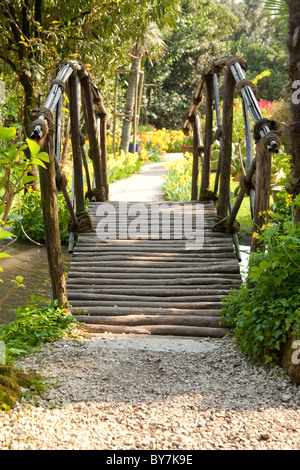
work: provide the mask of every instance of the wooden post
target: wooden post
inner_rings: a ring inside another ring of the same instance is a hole
[[[84,114],[88,135],[90,147],[91,157],[93,163],[96,189],[103,189],[103,177],[101,169],[101,159],[99,143],[97,137],[97,128],[96,117],[94,107],[93,98],[90,80],[89,76],[81,78],[81,84],[83,96],[83,108]]]
[[[41,197],[43,214],[45,238],[52,292],[52,299],[57,299],[59,308],[66,308],[68,303],[64,270],[63,259],[61,244],[59,225],[58,212],[57,191],[56,186],[55,158],[53,147],[53,135],[46,136],[45,142],[42,146],[42,150],[48,153],[50,162],[45,164],[47,169],[39,166],[39,174]]]
[[[133,149],[132,153],[135,154],[136,152],[136,147],[137,127],[137,119],[138,99],[138,93],[139,73],[139,69],[136,70],[135,85],[135,90],[134,109],[133,128],[133,141],[132,146],[133,144]]]
[[[79,114],[78,99],[77,78],[76,74],[72,74],[69,79],[69,94],[70,108],[71,130],[71,135],[73,154],[74,182],[74,193],[76,200],[76,213],[80,213],[85,211],[84,199],[83,182],[83,177],[81,155],[81,140],[80,136],[81,134],[79,126]]]
[[[203,142],[201,129],[200,118],[199,114],[196,114],[193,124],[193,160],[192,181],[192,185],[191,200],[198,200],[198,190],[199,168],[199,164],[200,154],[203,150]]]
[[[109,200],[109,179],[108,175],[107,156],[107,116],[106,114],[102,114],[97,117],[98,122],[100,119],[100,125],[98,126],[99,132],[100,141],[101,155],[101,168],[103,181],[103,185],[105,193],[106,200]]]
[[[213,122],[213,75],[207,75],[206,80],[206,118],[205,127],[204,150],[204,155],[202,169],[201,177],[200,194],[200,200],[208,200],[208,195],[207,191],[209,190],[210,184],[211,158],[211,150],[213,138],[213,128],[212,130]]]
[[[118,81],[118,76],[119,72],[117,71],[115,75],[115,79],[114,96],[114,109],[113,128],[113,152],[115,158],[116,156],[116,131],[117,105],[117,99]]]
[[[230,231],[233,226],[234,222],[241,205],[243,201],[244,196],[248,188],[250,194],[251,189],[253,191],[251,187],[252,178],[253,178],[255,172],[256,166],[256,159],[253,159],[249,169],[247,173],[244,178],[244,183],[245,187],[241,188],[236,199],[235,203],[230,215],[229,222],[229,229]]]
[[[232,150],[232,139],[233,117],[233,102],[235,86],[235,80],[229,67],[225,76],[224,90],[223,111],[222,136],[221,161],[220,170],[220,185],[217,210],[218,218],[223,219],[227,217],[228,213],[230,193],[231,156]]]
[[[193,158],[192,179],[192,185],[191,200],[197,200],[198,198],[198,187],[199,165],[199,159],[198,146],[198,142],[196,130],[196,122],[194,122],[193,125]]]
[[[252,233],[251,252],[259,250],[261,251],[265,251],[265,245],[261,242],[253,235],[261,232],[261,228],[265,223],[265,218],[269,208],[271,176],[271,170],[272,154],[259,142],[256,147],[256,170],[255,193],[255,197],[254,216]]]

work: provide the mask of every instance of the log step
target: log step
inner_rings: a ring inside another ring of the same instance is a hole
[[[214,328],[205,327],[175,326],[168,325],[166,326],[155,325],[133,326],[126,326],[106,325],[85,323],[84,328],[87,332],[94,333],[106,333],[122,334],[145,335],[152,335],[192,337],[211,337],[218,338],[223,337],[227,334],[228,330],[220,327]]]
[[[210,327],[215,328],[220,327],[221,319],[217,316],[199,316],[195,315],[182,318],[179,316],[174,316],[170,315],[166,316],[160,315],[142,315],[110,316],[97,316],[75,315],[75,318],[80,322],[92,324],[127,326],[164,325],[206,327]]]
[[[122,316],[134,314],[137,315],[160,315],[169,316],[167,315],[175,316],[177,315],[182,317],[187,316],[220,316],[221,311],[220,307],[216,309],[199,309],[195,310],[191,309],[180,309],[169,307],[170,308],[154,307],[147,307],[133,306],[127,307],[125,306],[121,307],[98,306],[94,307],[90,306],[85,308],[81,307],[73,307],[69,308],[74,315],[95,316]]]

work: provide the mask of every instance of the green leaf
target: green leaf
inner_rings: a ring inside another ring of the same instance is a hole
[[[21,220],[24,218],[20,215],[16,214],[10,214],[7,219],[8,220]]]
[[[14,234],[8,231],[2,230],[4,231],[0,231],[0,240],[5,238],[12,237],[17,237]]]
[[[5,258],[10,257],[12,256],[6,253],[0,253],[0,258]]]
[[[16,128],[14,127],[7,128],[5,127],[0,127],[0,140],[4,141],[6,143],[10,140],[16,136]]]
[[[30,163],[35,164],[39,166],[41,166],[46,169],[47,169],[47,168],[43,162],[43,161],[38,158],[36,158]]]
[[[39,159],[45,162],[50,162],[49,155],[45,152],[40,152],[37,156]]]
[[[27,138],[26,141],[30,150],[32,158],[33,157],[35,157],[40,151],[40,146],[34,140]]]
[[[27,175],[22,179],[22,183],[25,185],[32,182],[37,180],[38,178],[33,176],[29,176]]]

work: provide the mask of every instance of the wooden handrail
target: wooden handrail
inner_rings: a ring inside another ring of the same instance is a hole
[[[85,210],[85,197],[102,201],[108,199],[109,195],[107,164],[106,131],[108,118],[108,112],[104,105],[103,100],[89,73],[81,62],[73,61],[62,61],[57,66],[56,78],[51,82],[50,89],[42,108],[31,112],[31,122],[29,126],[29,134],[32,139],[38,142],[41,148],[48,152],[50,161],[47,165],[47,171],[40,167],[40,186],[42,202],[46,245],[48,256],[53,298],[58,299],[59,306],[66,306],[67,299],[58,218],[57,192],[62,192],[70,215],[68,229],[70,233],[69,252],[73,251],[75,233],[93,231],[90,215]],[[73,154],[73,173],[71,193],[70,197],[67,188],[67,179],[62,172],[59,165],[61,149],[61,134],[62,100],[64,92],[68,94],[70,106],[70,129]],[[79,127],[80,113],[81,106],[83,111],[84,119],[90,146],[90,156],[93,164],[95,187],[91,187],[84,147],[85,139]],[[83,180],[83,166],[87,175],[88,192],[84,195]],[[55,123],[53,126],[53,114],[55,110]]]
[[[206,119],[204,139],[204,145],[205,151],[202,163],[202,170],[200,191],[196,198],[217,200],[217,218],[214,230],[226,231],[234,234],[236,217],[245,194],[250,194],[250,206],[253,223],[253,233],[260,230],[263,223],[262,217],[258,214],[267,210],[270,193],[269,181],[271,172],[270,165],[272,153],[278,153],[280,146],[279,132],[277,123],[263,118],[256,97],[256,88],[246,77],[247,64],[243,58],[230,55],[213,60],[202,72],[187,113],[184,118],[182,129],[185,135],[189,135],[191,128],[195,129],[196,115],[199,121],[199,107],[203,100],[206,92]],[[233,102],[235,89],[242,99],[247,153],[247,173],[243,179],[240,191],[232,208],[230,188],[232,141],[233,109]],[[220,150],[214,190],[210,192],[209,185],[210,163],[210,151],[212,143],[211,130],[212,117],[211,112],[212,93],[211,88],[213,82],[214,88],[214,98],[217,121],[220,131],[217,137],[220,143]],[[193,180],[192,199],[195,199],[195,190],[199,175],[199,165],[195,160],[199,155],[196,150],[197,146],[194,142],[193,163]],[[223,118],[221,116],[217,82],[217,76],[225,73],[223,105]],[[253,134],[256,145],[256,156],[253,160],[252,141],[249,114],[254,122]],[[251,251],[264,248],[258,245],[255,236],[252,240]],[[256,179],[256,187],[254,190],[253,181],[254,175]],[[261,181],[265,178],[265,184]]]

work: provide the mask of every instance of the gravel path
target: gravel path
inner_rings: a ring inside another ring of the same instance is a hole
[[[105,335],[72,340],[65,339],[44,346],[21,361],[20,366],[25,370],[34,369],[45,377],[46,390],[41,398],[34,397],[20,404],[8,413],[0,412],[0,450],[10,450],[198,450],[207,449],[300,450],[300,388],[292,383],[280,368],[268,370],[249,364],[238,352],[228,338],[216,339],[196,339],[119,336]],[[163,164],[148,165],[137,175],[133,176],[129,186],[135,191],[128,193],[128,179],[111,185],[111,200],[137,201],[162,199],[161,180],[164,171]]]
[[[0,413],[0,449],[22,450],[183,450],[222,449],[243,450],[247,449],[300,450],[300,389],[282,376],[280,367],[268,371],[251,365],[239,355],[228,339],[180,339],[115,337],[108,334],[101,337],[73,341],[66,339],[47,345],[21,362],[22,368],[39,370],[45,376],[48,387],[41,400],[36,398],[20,404],[8,414]]]

